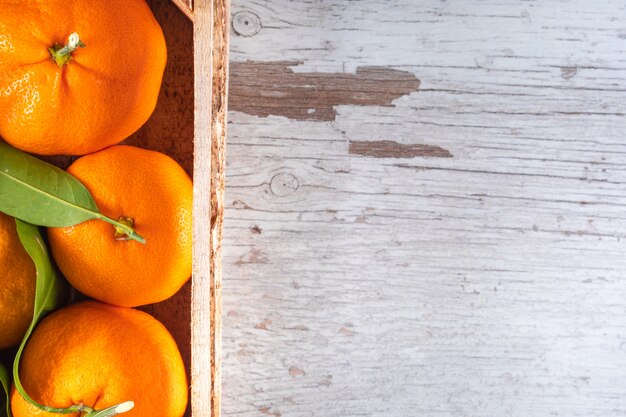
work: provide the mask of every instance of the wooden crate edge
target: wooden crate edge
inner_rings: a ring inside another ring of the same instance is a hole
[[[189,19],[193,21],[192,3],[191,0],[172,0],[172,1]]]
[[[192,287],[192,325],[191,406],[193,417],[220,417],[221,404],[221,251],[224,187],[225,149],[228,77],[229,0],[196,0],[193,13],[194,23],[194,83],[195,87],[194,126],[194,261]]]

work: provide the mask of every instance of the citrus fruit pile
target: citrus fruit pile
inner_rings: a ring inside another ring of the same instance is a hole
[[[20,417],[66,414],[101,417],[125,413],[129,416],[182,417],[188,404],[188,384],[184,365],[175,340],[159,321],[134,307],[160,302],[174,295],[191,277],[192,225],[192,182],[185,170],[166,154],[119,144],[148,120],[156,106],[166,61],[166,47],[163,33],[145,0],[45,0],[34,2],[0,1],[0,230],[0,415]],[[33,155],[79,155],[66,172]],[[80,295],[81,302],[65,305],[65,279]]]

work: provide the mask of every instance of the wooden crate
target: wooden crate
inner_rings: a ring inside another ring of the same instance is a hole
[[[186,414],[195,417],[216,417],[220,415],[221,291],[221,241],[224,191],[224,157],[227,99],[229,0],[196,0],[192,3],[181,0],[147,0],[164,31],[168,52],[168,61],[156,110],[146,125],[128,139],[126,143],[166,153],[175,159],[194,177],[194,228],[193,279],[170,300],[143,308],[163,322],[173,334],[181,350],[191,382],[190,408]]]
[[[165,153],[172,157],[194,178],[194,225],[193,278],[173,297],[161,303],[140,307],[161,321],[173,335],[181,351],[191,385],[190,402],[186,417],[216,417],[220,415],[221,289],[221,242],[224,190],[224,158],[227,104],[229,0],[194,0],[192,9],[191,0],[146,0],[163,30],[167,46],[167,63],[156,108],[149,121],[123,143]],[[76,157],[58,156],[43,158],[65,169]]]

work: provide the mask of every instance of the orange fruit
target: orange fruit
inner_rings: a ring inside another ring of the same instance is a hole
[[[20,243],[14,219],[0,212],[0,350],[12,346],[20,342],[26,331],[32,319],[34,304],[36,274],[34,264]]]
[[[99,410],[128,401],[134,401],[135,407],[123,416],[131,417],[182,417],[185,411],[188,398],[187,382],[184,364],[174,339],[163,325],[149,314],[137,310],[117,307],[93,301],[88,301],[62,308],[44,319],[34,331],[25,348],[20,364],[19,375],[25,391],[39,404],[61,408],[81,403],[94,409]],[[14,388],[11,393],[11,404],[14,417],[55,416],[39,410],[25,401]]]
[[[145,244],[115,237],[115,230],[113,226],[100,220],[92,220],[71,227],[47,229],[52,253],[60,269],[68,280],[76,289],[93,298],[118,306],[131,307],[158,302],[168,298],[178,291],[191,276],[192,240],[192,182],[182,167],[169,157],[161,153],[128,146],[116,146],[79,158],[67,169],[89,189],[101,213],[116,220],[122,217],[132,219],[134,229],[147,240]]]
[[[166,60],[166,46],[161,28],[144,0],[54,0],[31,2],[17,2],[13,0],[0,0],[0,116],[0,135],[13,146],[28,152],[47,155],[56,154],[81,155],[99,150],[123,140],[145,123],[155,108]],[[77,47],[72,52],[54,51],[65,45]],[[85,46],[80,47],[70,35],[74,33]]]

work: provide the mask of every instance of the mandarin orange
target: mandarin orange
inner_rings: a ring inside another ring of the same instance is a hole
[[[76,404],[83,404],[96,410],[100,410],[128,401],[134,401],[134,408],[123,416],[132,417],[180,417],[185,413],[188,397],[187,381],[184,364],[174,339],[161,323],[148,314],[137,310],[112,306],[94,301],[88,301],[62,308],[44,319],[34,331],[26,346],[20,364],[19,373],[23,388],[35,401],[46,406],[64,408]],[[41,411],[25,401],[14,387],[10,396],[13,417],[53,416],[57,415]],[[78,417],[78,413],[70,415]]]
[[[0,116],[0,135],[13,146],[28,152],[39,154],[62,154],[81,155],[99,150],[122,141],[145,123],[155,108],[166,60],[166,46],[161,28],[144,0],[55,0],[31,2],[0,0]]]
[[[191,276],[192,238],[192,181],[182,167],[169,157],[161,153],[128,146],[116,146],[79,158],[67,170],[81,181],[90,192],[101,212],[109,217],[131,223],[137,232],[147,240],[145,244],[128,240],[116,233],[114,227],[102,221],[92,220],[71,227],[47,229],[52,253],[60,269],[71,284],[86,295],[114,305],[130,307],[159,302],[170,297],[182,287]]]

